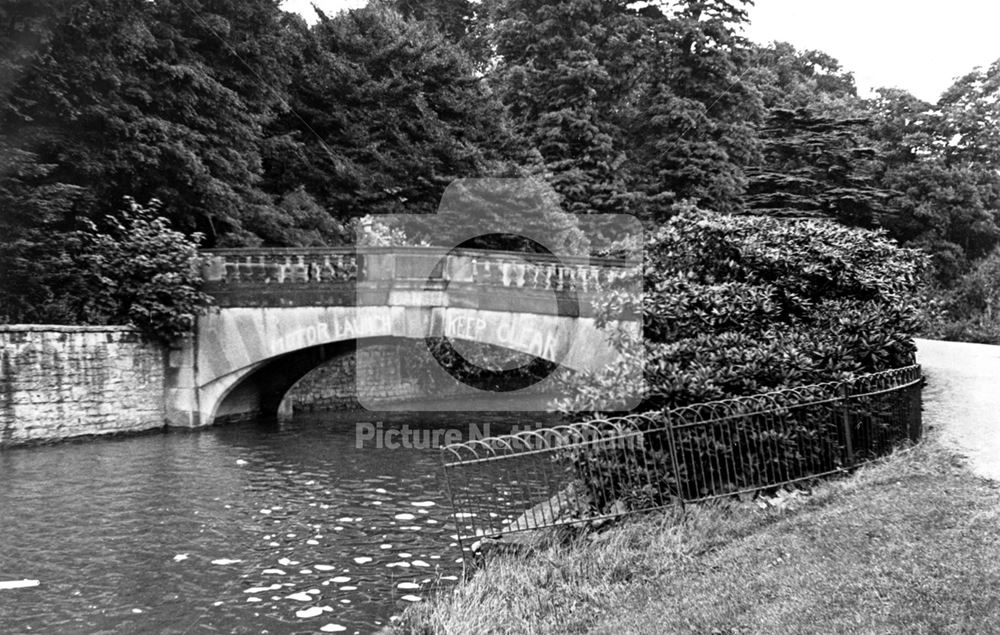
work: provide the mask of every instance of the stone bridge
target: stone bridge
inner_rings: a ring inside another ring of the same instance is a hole
[[[203,253],[205,290],[215,298],[216,308],[198,319],[194,334],[170,354],[167,382],[168,421],[173,426],[197,427],[227,418],[275,414],[286,392],[306,373],[331,358],[353,352],[360,343],[447,337],[498,346],[548,360],[575,371],[595,369],[616,361],[618,354],[595,323],[591,302],[614,283],[631,276],[626,262],[610,260],[556,258],[550,255],[472,250],[393,248],[214,249]],[[628,328],[638,328],[634,321],[622,323]]]

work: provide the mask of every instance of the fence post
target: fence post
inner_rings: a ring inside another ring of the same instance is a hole
[[[840,397],[842,404],[842,425],[845,442],[845,449],[848,466],[853,467],[854,463],[853,437],[848,404],[849,396],[848,383],[844,382],[840,388]]]
[[[668,442],[670,453],[671,468],[676,485],[677,501],[676,505],[680,507],[684,506],[685,499],[680,474],[680,465],[677,458],[675,431],[673,420],[669,410],[665,412],[665,427],[667,432]]]
[[[911,442],[916,443],[920,441],[922,434],[922,401],[921,396],[923,381],[922,370],[919,366],[916,372],[917,378],[917,382],[912,386],[906,390],[907,404],[907,415],[909,419],[909,436]]]

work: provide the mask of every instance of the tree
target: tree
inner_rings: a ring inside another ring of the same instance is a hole
[[[753,67],[748,74],[753,85],[760,92],[764,108],[789,109],[813,108],[831,116],[856,116],[863,102],[858,96],[853,74],[842,68],[839,61],[825,53],[814,50],[798,50],[790,44],[783,42],[773,42],[767,45],[753,47],[751,51]]]
[[[723,212],[738,209],[744,184],[742,168],[757,155],[752,123],[759,117],[759,102],[742,78],[745,44],[735,33],[746,16],[740,1],[680,2],[639,5],[630,2],[509,0],[497,3],[492,26],[494,50],[498,60],[491,77],[521,134],[539,151],[547,179],[563,197],[565,208],[574,213],[636,213],[648,220],[660,220],[672,214],[672,204],[687,198]]]
[[[958,80],[942,96],[937,105],[941,112],[940,124],[943,144],[940,148],[948,165],[959,163],[972,163],[1000,170],[1000,58],[986,69],[978,68]]]
[[[871,227],[880,225],[888,210],[888,202],[893,193],[880,186],[878,179],[880,168],[879,158],[875,146],[866,144],[864,134],[870,122],[867,118],[836,119],[829,116],[818,115],[809,109],[789,110],[773,108],[769,113],[767,125],[760,130],[763,147],[763,161],[761,166],[751,171],[746,207],[753,213],[774,216],[829,218],[850,226]]]
[[[947,287],[938,286],[932,290],[935,312],[934,318],[926,331],[926,336],[936,339],[994,344],[1000,343],[1000,251],[995,249],[989,255],[976,261],[966,272],[952,280]]]
[[[648,199],[646,217],[661,220],[673,213],[671,202],[689,200],[704,208],[724,212],[741,211],[746,183],[744,168],[757,160],[758,146],[754,129],[761,116],[760,98],[744,78],[749,70],[748,43],[736,33],[747,18],[743,1],[710,0],[669,2],[662,13],[655,11],[646,13],[648,52],[642,66],[643,72],[627,128],[627,146],[634,149],[628,166],[636,187]]]
[[[253,230],[242,226],[256,208],[270,203],[259,189],[261,124],[270,117],[281,97],[274,92],[285,84],[279,21],[282,15],[273,0],[238,2],[225,0],[195,1],[91,0],[50,14],[51,31],[9,91],[2,115],[3,141],[19,163],[18,170],[0,176],[0,189],[70,188],[74,194],[66,222],[75,217],[100,218],[125,194],[164,200],[164,213],[179,226],[189,230],[203,229],[216,241],[226,234],[245,237]],[[30,197],[18,196],[24,205],[35,206]],[[41,219],[44,214],[27,210],[24,215]]]
[[[611,54],[620,52],[625,42],[635,42],[641,34],[625,2],[605,2],[598,0],[561,0],[553,3],[540,0],[509,0],[498,4],[493,15],[492,45],[498,60],[490,81],[507,107],[518,132],[538,151],[545,177],[561,196],[563,208],[572,214],[617,213],[630,210],[626,180],[622,168],[625,158],[622,135],[613,113],[632,74],[613,75]]]
[[[291,112],[274,125],[266,159],[271,189],[284,192],[302,184],[309,195],[335,219],[383,213],[433,213],[447,184],[455,179],[492,173],[502,169],[505,157],[516,149],[500,105],[476,74],[467,55],[437,31],[379,5],[322,18],[312,29],[302,65],[291,87]]]
[[[1000,228],[997,223],[997,211],[1000,206],[1000,184],[996,174],[975,166],[949,166],[939,158],[927,157],[918,161],[894,168],[885,175],[885,182],[898,193],[893,202],[898,211],[890,226],[896,235],[910,244],[924,247],[934,258],[938,278],[946,284],[966,270],[970,262],[987,254],[1000,239]]]
[[[864,102],[858,98],[852,74],[844,72],[836,60],[818,51],[798,51],[787,43],[775,43],[754,50],[756,69],[752,80],[761,93],[767,112],[765,121],[758,131],[762,147],[760,163],[749,169],[747,209],[751,213],[785,217],[830,218],[847,225],[869,227],[882,225],[891,210],[888,202],[894,194],[879,181],[884,167],[877,145],[870,139],[871,118]]]
[[[972,262],[987,255],[1000,240],[1000,141],[994,129],[1000,122],[1000,115],[995,104],[997,92],[997,64],[988,71],[976,71],[960,79],[942,98],[937,106],[931,106],[902,91],[882,90],[870,104],[874,122],[872,134],[886,165],[881,178],[884,186],[895,193],[891,203],[894,213],[885,224],[899,240],[922,247],[933,256],[938,280],[948,286],[962,274]]]
[[[494,249],[532,253],[547,253],[556,257],[571,256],[588,257],[606,246],[600,226],[596,227],[585,218],[566,212],[561,206],[559,197],[552,187],[541,179],[490,178],[486,179],[462,179],[452,182],[442,195],[439,208],[433,216],[405,215],[395,222],[409,237],[419,239],[428,244],[451,248]]]
[[[467,43],[469,37],[473,31],[477,14],[477,4],[468,0],[389,0],[386,4],[407,19],[428,23],[433,25],[452,42],[458,44]]]

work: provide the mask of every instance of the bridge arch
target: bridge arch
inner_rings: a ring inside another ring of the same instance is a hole
[[[340,385],[342,392],[335,395],[345,401],[380,410],[396,410],[403,400],[417,401],[428,400],[440,403],[449,398],[462,399],[472,394],[487,399],[499,397],[488,390],[481,391],[458,382],[441,367],[428,369],[438,363],[427,353],[424,340],[388,337],[380,337],[323,344],[283,354],[229,375],[210,385],[202,393],[203,399],[216,389],[215,410],[210,415],[212,422],[219,422],[291,414],[291,404],[286,402],[295,387],[312,373],[331,361],[351,359],[349,363],[336,364],[323,379]],[[535,404],[545,403],[543,392],[529,387],[521,392]],[[335,390],[328,385],[321,390],[329,397],[334,397]],[[362,369],[369,369],[366,377],[358,376]],[[364,362],[365,354],[372,354],[374,358]],[[378,378],[372,378],[370,370],[377,370]],[[335,373],[346,373],[338,378]]]
[[[446,336],[501,347],[550,361],[572,370],[583,370],[612,361],[618,357],[592,319],[512,312],[508,313],[460,307],[381,307],[279,307],[227,308],[200,319],[197,333],[194,378],[198,426],[210,424],[220,418],[234,418],[276,413],[281,400],[298,379],[326,360],[354,351],[357,341],[412,340]]]
[[[285,396],[295,383],[314,369],[335,358],[352,354],[356,351],[356,341],[341,341],[300,349],[265,360],[220,379],[206,387],[203,396],[214,402],[214,411],[208,416],[214,422],[260,416],[276,415]],[[210,392],[218,392],[217,397]]]
[[[211,424],[220,416],[231,417],[275,410],[283,395],[299,377],[328,357],[344,354],[354,342],[386,338],[416,340],[442,336],[492,345],[546,359],[572,370],[592,370],[619,361],[620,356],[597,325],[591,301],[617,280],[634,278],[635,264],[586,260],[567,262],[532,258],[525,261],[524,255],[480,252],[443,253],[432,248],[376,249],[370,251],[312,250],[232,250],[208,254],[205,285],[220,307],[198,318],[195,333],[171,357],[171,371],[167,380],[168,424],[191,427]],[[622,324],[638,332],[641,327],[635,318]]]

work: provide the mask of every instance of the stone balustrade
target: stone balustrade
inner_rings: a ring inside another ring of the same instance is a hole
[[[406,247],[402,248],[322,248],[205,250],[202,256],[203,274],[209,293],[223,293],[236,287],[250,285],[262,292],[261,285],[319,285],[394,282],[456,282],[480,286],[589,293],[636,273],[635,264],[619,260],[578,258],[558,258],[548,255],[509,252]]]
[[[356,280],[358,269],[358,257],[353,249],[325,249],[321,250],[279,249],[267,250],[234,249],[230,250],[212,250],[202,252],[202,273],[205,280],[210,283],[234,284],[249,283],[340,282]]]

